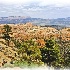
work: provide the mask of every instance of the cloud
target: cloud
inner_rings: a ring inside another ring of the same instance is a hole
[[[65,6],[70,5],[70,0],[0,0],[0,3],[7,4],[24,4],[37,3],[41,6],[53,5],[58,6]]]
[[[0,12],[5,13],[7,11],[0,11]]]
[[[0,0],[0,16],[5,16],[16,15],[19,16],[17,15],[23,16],[21,15],[34,17],[43,18],[50,18],[65,17],[70,16],[70,0]]]
[[[32,0],[0,0],[0,3],[7,4],[25,4],[34,2],[38,2],[40,0],[34,0],[36,1]]]
[[[41,0],[40,5],[43,6],[51,5],[60,6],[65,6],[70,5],[70,0]]]

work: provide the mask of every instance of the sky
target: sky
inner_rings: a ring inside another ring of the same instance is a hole
[[[0,0],[0,17],[13,16],[29,16],[35,18],[61,18],[70,17],[70,0]]]

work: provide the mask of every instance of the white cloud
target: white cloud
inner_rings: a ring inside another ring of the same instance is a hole
[[[7,4],[28,4],[36,2],[39,3],[37,2],[41,2],[41,0],[0,0],[0,3]]]
[[[0,3],[7,4],[19,4],[23,3],[23,4],[33,1],[31,0],[0,0]]]
[[[69,6],[70,4],[70,0],[41,0],[40,5],[43,6],[49,5],[62,6]]]
[[[52,5],[61,6],[65,6],[70,5],[70,0],[0,0],[0,3],[7,4],[28,4],[36,2],[37,3],[41,6]]]
[[[0,11],[1,12],[3,13],[7,11]]]

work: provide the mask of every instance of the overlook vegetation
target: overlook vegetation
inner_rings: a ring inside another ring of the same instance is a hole
[[[9,62],[7,60],[3,60],[2,64],[0,60],[0,63],[3,65],[0,65],[2,68],[2,66],[5,67],[11,66],[12,67],[18,66],[19,67],[33,67],[37,66],[37,67],[46,65],[47,66],[51,66],[49,67],[53,66],[55,68],[65,68],[70,67],[70,41],[62,40],[61,36],[61,34],[59,38],[57,38],[57,39],[52,36],[50,36],[47,40],[45,37],[44,41],[44,45],[39,44],[38,41],[41,42],[39,40],[37,41],[36,39],[40,39],[41,41],[40,36],[38,37],[32,38],[28,40],[20,39],[18,39],[12,36],[11,38],[12,33],[13,34],[11,26],[7,25],[4,25],[3,28],[2,37],[0,37],[6,41],[4,42],[0,42],[3,43],[6,47],[2,49],[6,50],[5,49],[7,46],[7,50],[6,48],[7,51],[9,47],[13,50],[9,50],[14,52],[15,50],[14,56],[11,56],[7,55],[5,56],[11,59]],[[5,52],[1,50],[2,46],[0,49],[0,53],[3,52]],[[12,41],[12,46],[10,46],[10,44]],[[42,41],[41,43],[43,44]],[[12,55],[12,52],[11,53]]]

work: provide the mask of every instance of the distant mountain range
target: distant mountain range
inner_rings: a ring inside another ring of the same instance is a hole
[[[70,17],[64,18],[50,19],[36,18],[32,18],[28,16],[27,17],[23,16],[11,16],[7,17],[0,17],[0,24],[12,24],[10,23],[14,24],[23,23],[31,22],[36,25],[46,26],[47,25],[56,25],[63,26],[70,27]]]

